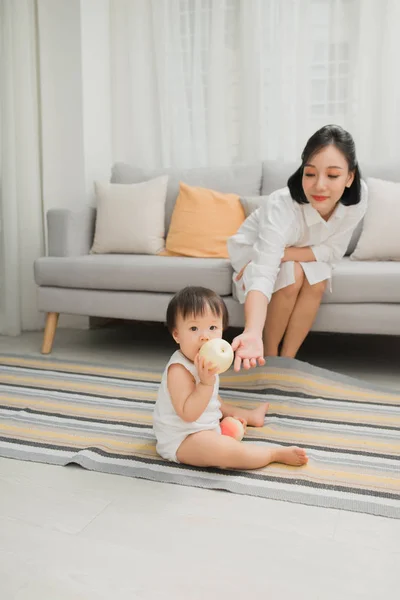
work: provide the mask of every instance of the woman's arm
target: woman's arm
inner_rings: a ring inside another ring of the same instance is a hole
[[[285,195],[280,190],[270,196],[268,201],[260,208],[259,219],[259,231],[258,236],[253,246],[251,260],[244,270],[242,280],[246,295],[253,290],[261,292],[270,300],[283,256],[288,243],[291,238],[290,234],[296,214],[293,209],[293,200]]]
[[[252,258],[253,248],[259,233],[259,215],[260,209],[257,209],[249,215],[235,234],[227,240],[227,246],[230,260],[234,271],[239,272],[245,267]]]
[[[312,247],[289,247],[285,249],[283,259],[282,257],[281,262],[287,262],[291,261],[298,262],[313,262],[317,260],[311,248]]]
[[[257,362],[261,365],[265,363],[263,356],[262,334],[265,323],[268,303],[271,297],[280,265],[295,216],[293,211],[291,198],[282,198],[279,191],[275,198],[270,197],[270,201],[260,209],[260,216],[259,237],[254,245],[252,259],[245,269],[242,278],[244,289],[246,293],[245,306],[245,325],[244,332],[233,340],[232,347],[235,352],[234,368],[237,372],[242,366],[246,369],[256,366]]]
[[[261,366],[265,364],[262,336],[264,326],[267,313],[268,300],[264,293],[255,290],[249,292],[246,297],[245,304],[245,328],[242,334],[236,337],[232,343],[232,347],[235,352],[234,367],[234,371],[239,371],[241,367],[248,369],[257,366],[257,362]]]

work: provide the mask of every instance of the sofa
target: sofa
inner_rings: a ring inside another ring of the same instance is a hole
[[[232,326],[241,327],[244,323],[243,307],[232,296],[232,269],[228,259],[218,258],[199,258],[127,254],[89,254],[94,234],[96,210],[93,206],[75,212],[66,208],[49,210],[47,214],[48,240],[48,253],[34,262],[34,272],[38,293],[38,307],[47,315],[42,350],[45,354],[51,352],[59,314],[67,314],[149,321],[164,321],[167,306],[174,293],[186,285],[199,285],[211,288],[223,297],[227,305]],[[353,261],[349,257],[356,245],[362,230],[361,222],[353,235],[346,255],[336,268],[333,275],[333,292],[325,294],[312,330],[323,332],[400,335],[400,261]],[[211,168],[146,170],[119,163],[113,166],[111,182],[127,184],[144,182],[163,174],[169,174],[165,210],[165,230],[167,234],[181,180],[189,185],[206,187],[222,192],[233,192],[241,196],[253,196],[266,195],[286,185],[287,178],[299,165],[266,161],[258,164]],[[400,173],[389,167],[363,167],[362,175],[400,182]]]

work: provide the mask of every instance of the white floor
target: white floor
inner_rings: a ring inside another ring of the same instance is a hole
[[[398,599],[400,586],[400,521],[342,511],[331,510],[138,480],[84,471],[77,467],[60,467],[0,459],[0,600],[7,600],[136,600],[176,600],[260,598],[291,600],[309,600]],[[306,343],[299,358],[318,365],[400,389],[400,338],[313,335]],[[144,328],[140,331],[128,327],[81,332],[58,331],[53,356],[128,365],[151,362],[162,367],[173,346],[159,327]],[[32,332],[15,339],[0,338],[0,352],[28,354],[39,353],[40,335]]]

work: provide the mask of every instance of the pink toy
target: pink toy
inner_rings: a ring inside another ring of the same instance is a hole
[[[243,439],[247,422],[243,419],[231,417],[225,417],[220,423],[221,431],[222,435],[226,435],[231,437],[239,441]]]

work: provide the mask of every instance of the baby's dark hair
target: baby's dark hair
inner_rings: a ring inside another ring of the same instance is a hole
[[[206,307],[209,307],[212,313],[217,317],[221,317],[224,331],[228,326],[228,310],[222,298],[212,290],[198,286],[188,286],[176,293],[170,302],[167,309],[166,320],[168,329],[171,333],[175,330],[178,314],[185,318],[192,315],[195,317],[199,315],[204,315]]]

